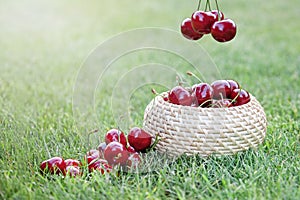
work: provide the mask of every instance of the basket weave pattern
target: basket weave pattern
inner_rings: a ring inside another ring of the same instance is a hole
[[[246,104],[239,106],[227,108],[205,108],[175,105],[164,101],[161,96],[156,96],[145,109],[143,129],[154,136],[158,134],[161,138],[156,147],[160,152],[164,152],[173,156],[178,156],[184,153],[188,155],[199,154],[202,156],[207,156],[211,154],[224,155],[228,155],[256,147],[263,142],[266,133],[267,123],[266,117],[263,108],[253,95],[250,101]]]

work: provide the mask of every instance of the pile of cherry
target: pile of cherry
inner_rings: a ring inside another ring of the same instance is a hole
[[[130,131],[127,137],[123,132],[117,129],[112,129],[108,131],[105,135],[105,142],[100,143],[97,149],[92,149],[88,151],[84,157],[83,162],[76,159],[64,159],[60,157],[54,157],[44,161],[40,165],[40,171],[44,174],[55,174],[70,175],[71,177],[82,176],[84,169],[86,169],[90,172],[98,171],[102,174],[106,173],[110,173],[114,167],[122,167],[124,170],[129,169],[137,169],[141,162],[140,152],[144,152],[148,149],[152,148],[154,144],[151,146],[152,139],[151,135],[140,128],[134,126]]]
[[[224,19],[224,15],[219,9],[218,5],[217,0],[215,0],[216,4],[217,10],[211,10],[210,0],[206,0],[205,11],[200,10],[201,0],[199,0],[199,4],[197,10],[192,14],[191,18],[187,18],[182,22],[181,27],[181,32],[185,38],[192,40],[198,40],[203,37],[203,35],[207,34],[211,34],[214,39],[219,42],[226,42],[231,40],[235,37],[237,28],[235,22],[230,19]]]
[[[201,107],[206,108],[210,107],[215,108],[222,108],[226,107],[239,106],[248,103],[250,100],[250,94],[245,90],[240,87],[239,83],[233,80],[216,80],[210,84],[206,83],[201,83],[193,85],[191,88],[186,88],[182,86],[176,86],[163,96],[164,100],[170,103],[184,106]]]

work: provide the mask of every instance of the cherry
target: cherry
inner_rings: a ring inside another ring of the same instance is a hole
[[[119,142],[125,146],[127,146],[127,142],[126,137],[124,133],[117,129],[112,129],[108,131],[105,136],[105,143],[108,144],[109,144],[109,143],[114,141]]]
[[[133,153],[135,154],[131,154],[128,159],[127,164],[127,166],[131,168],[132,166],[135,170],[137,168],[141,161],[140,155],[137,153]]]
[[[66,174],[68,174],[72,177],[80,176],[82,174],[80,170],[80,167],[76,166],[74,166],[70,165],[72,166],[67,166],[66,169]]]
[[[239,89],[240,88],[239,83],[233,80],[228,80],[226,81],[230,84],[230,88],[231,92],[235,89]]]
[[[85,159],[87,162],[89,164],[93,162],[98,159],[99,159],[100,155],[99,151],[94,149],[90,150],[86,153]]]
[[[241,89],[234,89],[231,93],[231,99],[236,100],[233,103],[234,106],[237,106],[245,104],[249,102],[250,101],[250,97],[249,93],[245,90]]]
[[[65,165],[68,166],[73,166],[78,167],[82,166],[81,162],[79,160],[73,159],[66,159],[65,161]]]
[[[220,99],[218,100],[214,100],[212,104],[212,107],[215,108],[221,108],[232,107],[232,100],[228,99]]]
[[[212,26],[211,29],[212,38],[213,37],[216,41],[221,42],[226,42],[231,40],[235,37],[237,28],[236,29],[236,25],[233,20],[229,19],[226,19],[215,22]]]
[[[143,130],[143,129],[136,127],[135,127],[131,129],[128,135],[128,141],[131,146],[137,151],[142,151],[150,147],[151,146],[152,136],[148,133]]]
[[[126,148],[123,144],[114,141],[114,142],[109,143],[106,148],[104,152],[104,157],[108,162],[108,164],[112,165],[116,165],[120,164],[121,165],[125,165],[127,161],[129,154]]]
[[[201,11],[197,11],[192,14],[191,21],[192,26],[195,31],[196,32],[202,34],[207,34],[211,32],[211,28],[214,23],[216,20],[216,15],[212,14],[214,13]]]
[[[169,93],[168,98],[170,102],[174,104],[186,106],[190,106],[191,105],[193,100],[191,95],[190,94],[186,89],[181,86],[175,86]]]
[[[194,95],[197,101],[196,103],[199,105],[203,106],[201,107],[205,107],[208,106],[212,102],[208,101],[212,99],[213,91],[212,87],[209,84],[205,83],[201,83],[196,85],[195,84],[192,88],[192,92],[193,91],[192,95]]]
[[[104,158],[104,151],[106,147],[107,146],[105,142],[102,142],[102,144],[101,142],[97,148],[99,152],[99,158]]]
[[[193,28],[192,29],[191,19],[189,18],[185,18],[187,19],[184,19],[181,25],[181,32],[184,37],[191,40],[197,40],[201,38],[204,35],[196,32],[195,32]]]
[[[221,11],[215,10],[211,10],[210,13],[213,13],[211,14],[215,15],[215,21],[222,20],[224,19],[224,15]],[[219,17],[220,15],[220,19]]]
[[[52,174],[61,174],[59,173],[65,174],[66,169],[66,165],[64,159],[60,157],[53,157],[49,159],[44,161],[40,164],[40,170],[43,172],[48,172]]]
[[[104,174],[106,171],[106,173],[110,173],[112,170],[113,169],[112,166],[111,166],[108,164],[103,163],[105,164],[103,164],[99,167],[95,169],[101,172],[101,174]]]
[[[74,177],[78,176],[82,174],[80,170],[81,165],[82,166],[81,162],[75,159],[67,159],[65,160],[66,168],[66,174],[68,174],[73,177]]]
[[[213,98],[216,99],[223,99],[230,98],[231,91],[230,87],[230,83],[228,81],[224,80],[218,80],[214,81],[211,85],[211,86],[213,90]]]
[[[132,146],[128,146],[127,149],[128,152],[131,153],[136,153],[136,151]]]
[[[107,161],[103,159],[98,159],[100,160],[97,160],[89,164],[88,167],[89,171],[91,172],[95,170],[100,167],[102,166],[100,165],[107,164],[109,163]]]

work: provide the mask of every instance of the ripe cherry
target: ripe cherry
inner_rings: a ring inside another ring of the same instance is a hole
[[[86,153],[85,158],[85,159],[87,162],[89,164],[97,160],[98,158],[99,160],[99,155],[100,155],[98,150],[94,149],[90,150]]]
[[[203,106],[201,107],[206,107],[212,103],[208,100],[210,100],[212,99],[213,91],[212,87],[209,84],[205,83],[202,83],[195,85],[192,87],[192,91],[193,91],[192,95],[194,95],[197,100],[196,104]]]
[[[107,161],[103,159],[98,159],[100,160],[97,160],[89,164],[88,167],[89,171],[91,172],[95,170],[98,170],[96,169],[102,166],[100,165],[107,164],[109,163]]]
[[[104,152],[104,157],[108,162],[108,164],[112,165],[116,165],[120,164],[121,165],[125,165],[127,161],[129,154],[125,146],[122,144],[118,142],[112,142],[108,144]]]
[[[202,34],[207,34],[211,32],[211,28],[213,24],[216,20],[216,15],[212,14],[214,13],[201,11],[197,11],[193,13],[191,19],[192,26],[195,31],[196,32]]]
[[[133,153],[135,154],[131,154],[128,159],[127,164],[128,167],[135,169],[138,167],[141,162],[141,159],[139,154],[137,153]]]
[[[131,146],[137,151],[142,151],[150,147],[151,145],[152,140],[152,136],[148,133],[143,130],[143,129],[136,127],[135,127],[131,129],[128,135],[128,141],[130,145]]]
[[[216,41],[221,42],[226,42],[231,40],[235,37],[236,33],[237,30],[236,25],[233,20],[229,19],[226,19],[215,22],[212,26],[211,29],[212,38],[213,37]]]
[[[80,176],[82,174],[80,168],[82,166],[81,162],[75,159],[67,159],[65,160],[66,168],[66,174],[68,174],[73,177]]]
[[[117,129],[112,129],[108,131],[105,136],[105,140],[106,144],[110,144],[109,143],[114,141],[119,142],[125,146],[127,146],[127,142],[126,137],[124,133]]]
[[[239,89],[240,88],[239,83],[233,80],[228,80],[226,81],[230,84],[230,88],[231,92],[235,89]]]
[[[112,166],[108,165],[110,164],[105,164],[105,163],[101,165],[99,165],[101,166],[95,169],[101,172],[101,174],[107,173],[110,173],[112,170],[113,169]]]
[[[214,81],[211,85],[211,86],[213,90],[213,98],[216,99],[223,99],[230,98],[231,91],[230,87],[230,83],[228,81],[224,80],[218,80]]]
[[[72,166],[67,166],[66,169],[66,174],[68,174],[72,177],[81,176],[82,172],[81,174],[80,167]]]
[[[210,11],[214,16],[215,14],[215,21],[222,20],[224,19],[224,14],[220,11],[216,10],[212,10]],[[220,19],[219,17],[220,15]]]
[[[65,174],[66,169],[66,165],[64,159],[60,157],[53,157],[49,159],[44,161],[40,164],[40,170],[43,172],[48,172],[52,174]]]
[[[131,153],[136,153],[136,151],[132,146],[128,146],[127,149],[128,152]]]
[[[186,106],[190,106],[192,103],[193,99],[189,92],[184,88],[181,86],[175,86],[169,93],[168,98],[170,102],[174,104]]]
[[[98,147],[97,146],[97,150],[99,151],[99,158],[104,158],[104,151],[106,147],[107,146],[105,142],[101,142],[103,143],[100,143]]]
[[[235,100],[233,104],[235,106],[237,106],[245,104],[249,102],[250,100],[250,95],[246,90],[240,89],[236,89],[231,92],[231,99]]]
[[[195,32],[193,28],[192,27],[191,20],[190,18],[186,18],[185,21],[184,19],[181,25],[181,32],[184,37],[191,40],[197,40],[201,38],[204,35],[196,32]]]
[[[81,162],[79,160],[73,159],[66,159],[65,161],[65,165],[68,166],[74,166],[78,167],[82,166]]]

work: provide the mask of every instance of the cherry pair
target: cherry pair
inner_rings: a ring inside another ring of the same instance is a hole
[[[235,37],[237,28],[233,20],[229,19],[224,19],[224,15],[219,9],[215,10],[207,10],[207,8],[210,8],[210,3],[208,0],[206,6],[205,11],[199,10],[201,0],[199,2],[198,10],[192,14],[191,18],[187,18],[182,22],[181,27],[181,32],[185,38],[192,40],[198,40],[203,37],[203,35],[207,34],[211,34],[214,39],[219,42],[226,42],[231,40]],[[217,8],[218,8],[217,0],[216,2]]]

